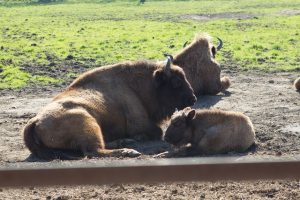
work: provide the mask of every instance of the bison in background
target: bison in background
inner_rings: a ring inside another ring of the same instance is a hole
[[[216,49],[211,42],[211,37],[207,34],[199,34],[193,39],[195,40],[174,56],[173,63],[183,68],[187,78],[191,85],[194,91],[197,96],[206,94],[210,95],[214,95],[229,88],[230,84],[229,78],[227,77],[220,78],[220,73],[221,71],[219,63],[215,60],[215,56],[216,52],[222,48],[222,41],[218,38],[220,43]]]
[[[298,78],[294,81],[294,86],[296,90],[300,91],[300,77]]]
[[[105,149],[105,143],[122,138],[130,138],[138,135],[145,134],[152,139],[157,139],[162,137],[162,130],[160,127],[160,123],[167,118],[170,117],[176,108],[181,109],[192,105],[196,102],[196,98],[191,87],[186,78],[183,70],[179,67],[171,64],[170,57],[167,62],[155,63],[143,61],[137,62],[126,62],[113,65],[105,66],[88,71],[77,78],[66,90],[55,97],[52,102],[27,123],[24,129],[24,140],[26,145],[33,155],[43,159],[75,159],[79,157],[73,157],[67,152],[77,152],[82,156],[92,157],[109,156],[137,156],[141,154],[133,149]]]

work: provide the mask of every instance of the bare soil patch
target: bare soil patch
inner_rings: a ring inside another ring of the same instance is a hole
[[[284,9],[286,10],[281,10],[281,11],[277,13],[277,15],[282,16],[287,16],[300,15],[300,10],[296,9]]]
[[[181,16],[182,19],[190,19],[198,21],[206,21],[218,19],[234,19],[241,20],[246,19],[257,18],[261,16],[267,15],[274,16],[289,16],[300,15],[300,10],[296,9],[286,9],[279,11],[279,12],[267,14],[257,14],[241,12],[227,12],[211,14],[186,14]]]
[[[223,12],[225,13],[207,14],[191,14],[183,15],[182,18],[187,19],[191,19],[199,21],[205,21],[217,19],[249,19],[255,17],[256,15],[250,13],[238,12]]]
[[[267,73],[252,71],[237,72],[230,70],[224,70],[224,74],[230,77],[232,84],[227,93],[214,96],[204,96],[199,98],[195,107],[210,107],[243,112],[251,118],[255,127],[257,137],[256,139],[257,147],[255,151],[244,155],[232,154],[236,156],[285,155],[300,155],[300,93],[293,88],[293,81],[300,76],[299,72],[283,73]],[[266,181],[244,182],[240,183],[232,182],[202,183],[198,182],[192,183],[152,184],[120,185],[122,184],[99,186],[57,187],[43,188],[0,189],[0,199],[300,199],[299,181],[293,181]],[[29,88],[18,91],[8,90],[0,90],[0,166],[25,165],[34,165],[38,164],[47,165],[61,161],[41,162],[30,162],[26,159],[30,154],[24,145],[20,131],[27,121],[37,113],[39,109],[51,101],[52,97],[59,92],[62,88],[48,88]],[[171,147],[163,141],[153,142],[135,143],[131,146],[146,154],[137,159],[152,159],[155,154],[166,150]],[[61,162],[70,166],[74,162],[94,162],[100,160],[105,161],[118,158],[100,159],[73,161],[63,161]]]

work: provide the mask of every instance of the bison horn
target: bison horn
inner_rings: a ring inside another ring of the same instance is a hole
[[[171,60],[172,63],[173,61],[173,56],[169,54],[165,53],[164,56]]]
[[[171,64],[173,57],[169,55],[167,57],[167,61],[165,67],[165,69],[164,69],[167,75],[168,75],[169,77],[170,73]]]
[[[184,48],[187,46],[188,42],[187,40],[183,45],[183,49]]]
[[[217,45],[217,50],[220,50],[221,49],[223,45],[223,41],[218,37],[217,38],[219,42],[218,47]]]

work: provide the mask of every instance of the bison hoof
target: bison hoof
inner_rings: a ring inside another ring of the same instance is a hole
[[[155,158],[166,158],[170,157],[170,152],[166,151],[167,152],[163,152],[153,156]]]
[[[133,149],[122,148],[124,149],[120,149],[119,154],[120,152],[120,156],[127,157],[137,157],[141,155],[141,153]]]

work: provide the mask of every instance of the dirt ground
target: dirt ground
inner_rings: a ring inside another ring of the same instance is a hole
[[[186,19],[190,19],[198,21],[207,21],[217,19],[236,19],[240,20],[245,19],[257,18],[265,15],[267,14],[261,15],[263,14],[256,14],[241,12],[222,12],[224,13],[208,14],[190,14],[182,15],[181,18]],[[266,15],[279,16],[289,16],[298,15],[300,14],[300,10],[296,9],[286,9],[275,13],[268,14]]]
[[[286,73],[267,73],[252,71],[244,71],[224,70],[223,73],[231,78],[232,84],[227,93],[214,96],[204,96],[199,98],[195,107],[210,107],[243,112],[251,118],[255,127],[257,147],[255,151],[242,156],[250,156],[271,155],[275,156],[290,155],[300,155],[300,93],[295,90],[292,85],[293,80],[300,76],[300,72]],[[298,179],[293,181],[271,181],[203,183],[199,182],[187,183],[119,185],[92,186],[37,188],[8,189],[4,188],[0,189],[0,199],[118,199],[300,199],[300,183]],[[19,165],[34,165],[40,162],[32,162],[28,158],[30,154],[24,145],[20,131],[27,121],[37,113],[39,109],[48,103],[54,95],[61,91],[62,87],[51,87],[33,87],[17,91],[13,90],[0,90],[0,167]],[[154,155],[170,148],[168,144],[161,142],[148,142],[132,145],[144,154],[138,159],[151,159]],[[74,162],[90,162],[94,160],[70,161],[62,161],[64,163],[70,165]],[[41,164],[50,165],[61,161],[51,161]]]

